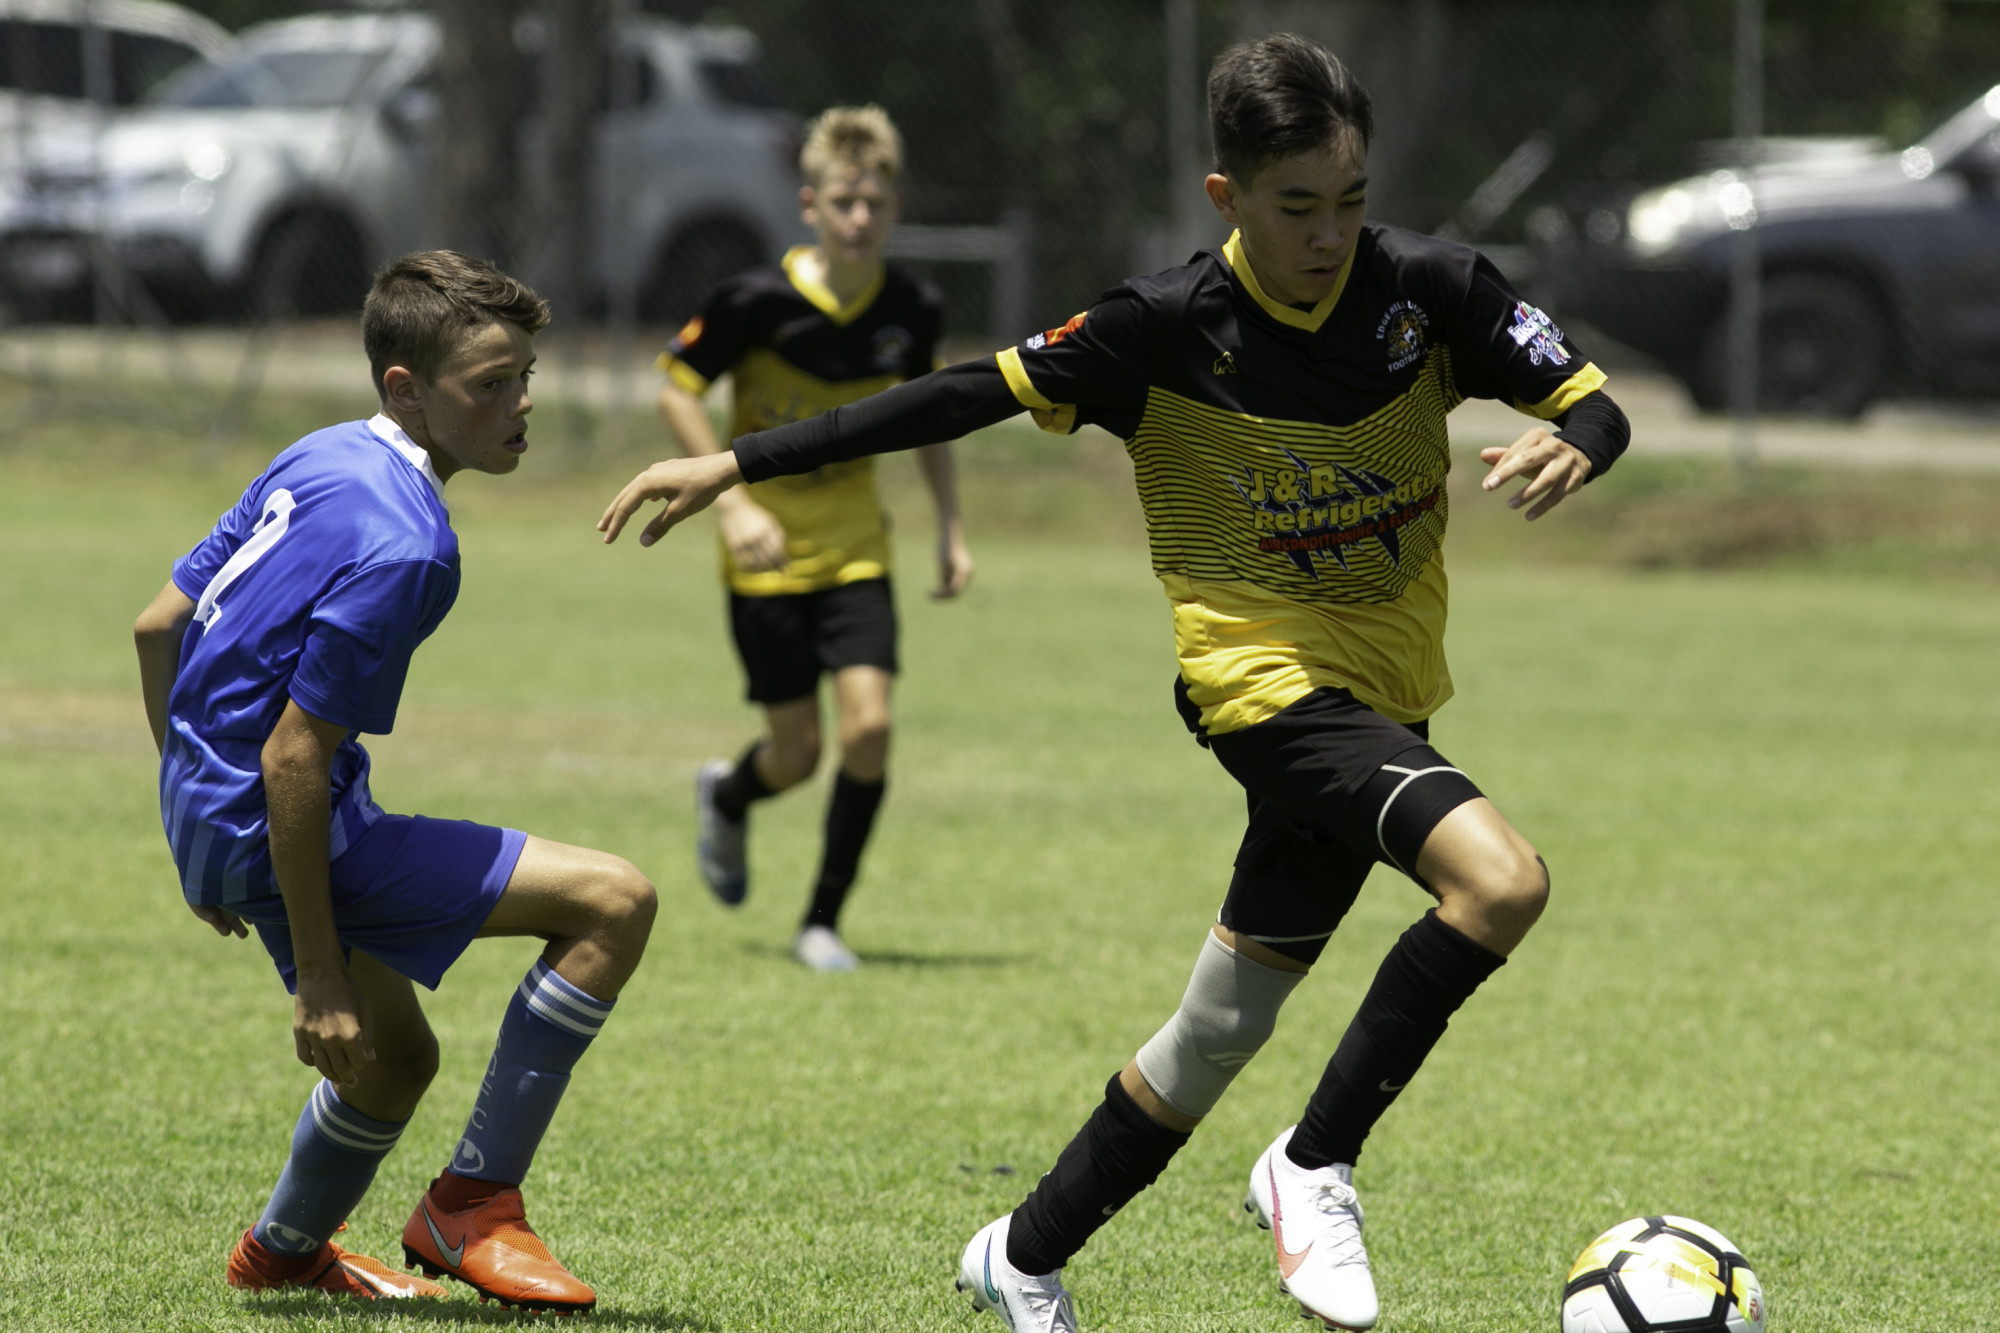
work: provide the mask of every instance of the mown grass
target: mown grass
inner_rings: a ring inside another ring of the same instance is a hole
[[[1451,653],[1459,690],[1435,736],[1549,857],[1556,899],[1537,933],[1469,1008],[1369,1145],[1360,1176],[1387,1317],[1395,1333],[1550,1329],[1568,1260],[1600,1228],[1637,1212],[1684,1211],[1730,1233],[1763,1272],[1779,1330],[1992,1328],[2000,1268],[1993,866],[2000,851],[1994,530],[2000,487],[1779,474],[1746,502],[1719,468],[1634,461],[1532,529],[1467,491],[1455,497]],[[1240,795],[1170,711],[1171,635],[1114,446],[999,432],[965,450],[979,582],[957,605],[923,598],[928,521],[904,464],[889,465],[903,536],[905,646],[891,797],[847,926],[867,965],[846,979],[807,975],[783,954],[815,855],[821,795],[802,793],[759,810],[752,900],[736,914],[715,907],[692,875],[688,786],[696,764],[749,735],[705,533],[603,551],[589,524],[635,458],[578,459],[545,445],[514,478],[453,481],[467,580],[458,608],[416,660],[397,733],[371,742],[385,805],[515,825],[628,855],[659,882],[664,907],[650,956],[578,1077],[528,1185],[534,1221],[603,1298],[598,1321],[641,1329],[975,1329],[949,1281],[965,1237],[1017,1201],[1178,996],[1240,833]],[[131,618],[262,459],[148,422],[74,413],[19,425],[0,450],[0,558],[13,597],[0,630],[0,1325],[9,1329],[250,1329],[516,1322],[470,1302],[395,1314],[230,1292],[219,1275],[226,1247],[261,1206],[311,1075],[290,1060],[289,1005],[256,945],[215,939],[180,906],[162,840],[128,637]],[[1379,875],[1272,1041],[1164,1179],[1101,1234],[1069,1273],[1089,1331],[1295,1328],[1262,1239],[1235,1208],[1250,1160],[1298,1108],[1384,949],[1425,903],[1409,884]],[[427,1005],[445,1048],[444,1072],[348,1233],[354,1246],[391,1260],[406,1212],[454,1139],[528,944],[477,945]],[[1673,559],[1747,502],[1791,505],[1832,536]],[[274,446],[352,406],[300,402],[264,410],[245,437]],[[1857,537],[1843,506],[1904,515]],[[1941,502],[1970,515],[1958,531],[1920,520]]]

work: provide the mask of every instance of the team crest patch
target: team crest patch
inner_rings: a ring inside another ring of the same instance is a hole
[[[1512,325],[1507,332],[1516,344],[1526,350],[1532,364],[1539,366],[1545,361],[1556,366],[1565,365],[1573,356],[1563,345],[1564,335],[1540,309],[1521,300],[1514,308]]]
[[[885,372],[899,372],[904,366],[913,338],[909,331],[899,326],[891,325],[878,330],[871,340],[872,359],[876,369]]]
[[[1399,300],[1390,305],[1378,324],[1376,338],[1385,344],[1386,367],[1389,372],[1399,371],[1422,357],[1427,343],[1428,315],[1413,301]]]
[[[1371,470],[1330,463],[1314,465],[1290,450],[1281,451],[1289,467],[1250,468],[1230,481],[1250,509],[1258,550],[1283,554],[1302,573],[1317,579],[1321,560],[1349,570],[1349,556],[1371,541],[1400,569],[1403,557],[1402,529],[1435,510],[1442,500],[1442,479],[1400,481]]]
[[[1025,341],[1024,346],[1032,351],[1055,345],[1082,326],[1088,311],[1077,314],[1060,327],[1033,335]]]

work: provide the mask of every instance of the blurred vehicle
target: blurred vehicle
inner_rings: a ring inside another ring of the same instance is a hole
[[[371,272],[389,257],[430,244],[428,173],[437,103],[428,83],[439,34],[428,15],[407,12],[310,16],[262,24],[245,32],[229,58],[182,73],[138,107],[100,126],[66,125],[27,136],[16,168],[0,179],[0,273],[24,313],[72,311],[89,289],[89,248],[99,239],[170,313],[336,313],[357,309]],[[596,130],[594,269],[600,292],[635,292],[641,314],[669,318],[685,312],[713,281],[766,258],[800,230],[795,163],[797,127],[762,81],[750,34],[631,17],[616,24],[610,103]],[[524,145],[536,141],[532,119],[523,129]]]
[[[1995,88],[1920,142],[1896,153],[1867,140],[1778,140],[1750,171],[1721,169],[1639,194],[1623,213],[1599,209],[1584,221],[1585,243],[1543,265],[1556,281],[1561,309],[1666,364],[1705,410],[1725,408],[1729,378],[1728,310],[1734,234],[1755,227],[1763,276],[1759,332],[1760,406],[1767,411],[1850,418],[1883,392],[2000,396],[2000,87]]]
[[[0,154],[5,152],[16,134],[67,118],[88,114],[93,104],[131,107],[170,75],[190,64],[225,57],[235,41],[221,26],[178,5],[155,0],[0,0]]]

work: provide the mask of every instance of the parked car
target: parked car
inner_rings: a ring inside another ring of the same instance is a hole
[[[1801,143],[1748,171],[1720,169],[1639,194],[1623,213],[1595,212],[1586,223],[1587,244],[1544,265],[1563,310],[1665,363],[1705,410],[1725,407],[1729,380],[1728,307],[1734,235],[1754,227],[1761,260],[1760,405],[1768,411],[1851,417],[1884,392],[2000,396],[2000,87],[1996,87],[1921,141],[1897,153],[1863,143]]]
[[[0,0],[0,153],[18,132],[31,131],[38,125],[86,113],[92,104],[132,106],[168,77],[188,64],[226,57],[235,41],[221,26],[178,5],[154,0]]]
[[[250,28],[227,58],[169,81],[143,105],[101,127],[66,126],[28,139],[19,168],[0,180],[0,266],[17,300],[34,307],[74,299],[87,248],[99,237],[164,305],[194,314],[228,307],[320,314],[355,309],[373,268],[397,254],[432,244],[426,174],[436,107],[428,82],[439,34],[428,14],[402,12],[306,16]],[[616,25],[611,105],[599,122],[596,141],[594,278],[601,292],[636,292],[641,314],[668,319],[687,312],[706,285],[766,257],[799,234],[795,121],[779,108],[754,65],[755,42],[742,31],[689,28],[658,19],[628,18]],[[71,282],[51,282],[65,270],[51,255],[71,254]]]

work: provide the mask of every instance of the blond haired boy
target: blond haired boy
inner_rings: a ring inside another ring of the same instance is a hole
[[[890,682],[897,669],[897,628],[890,582],[890,542],[869,458],[730,492],[717,507],[733,636],[748,679],[748,698],[763,707],[767,731],[736,760],[712,759],[698,774],[699,864],[703,878],[723,904],[738,906],[748,891],[746,840],[749,806],[811,778],[821,756],[820,676],[832,674],[841,760],[828,808],[822,866],[792,951],[799,961],[818,970],[851,971],[858,962],[837,933],[837,923],[884,793],[890,726]],[[930,371],[942,327],[942,298],[934,288],[882,261],[884,243],[898,213],[902,139],[884,110],[872,106],[831,108],[812,123],[801,153],[803,219],[816,231],[816,243],[789,251],[778,264],[750,270],[722,283],[658,358],[667,379],[658,403],[670,431],[690,456],[721,452],[701,397],[726,372],[733,380],[732,437],[808,418]],[[917,452],[937,510],[938,598],[956,597],[973,574],[958,514],[950,444],[939,442]]]

